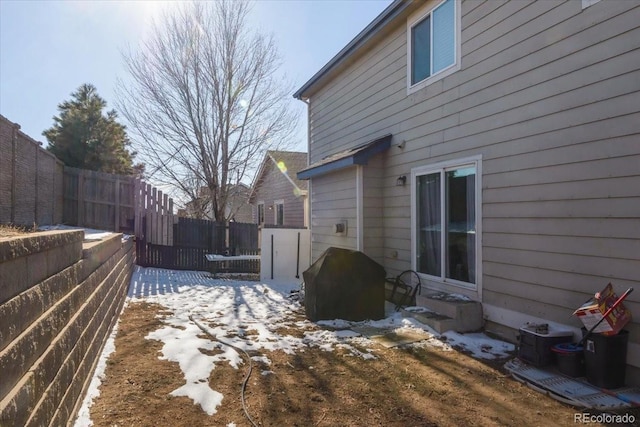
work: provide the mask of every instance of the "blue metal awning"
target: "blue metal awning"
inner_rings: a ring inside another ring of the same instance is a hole
[[[297,175],[298,179],[308,179],[319,176],[344,168],[354,165],[366,165],[371,157],[388,149],[391,145],[392,135],[389,134],[365,144],[327,157],[298,172]]]

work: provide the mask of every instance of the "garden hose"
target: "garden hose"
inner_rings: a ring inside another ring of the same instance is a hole
[[[249,364],[249,368],[246,374],[242,384],[241,391],[241,400],[245,416],[249,421],[253,427],[258,427],[249,414],[246,405],[245,398],[245,394],[246,386],[252,372],[253,365],[252,360],[249,354],[244,350],[220,339],[215,336],[205,327],[193,318],[193,317],[190,313],[189,319],[200,329],[212,339],[235,350],[240,353],[244,354],[248,360]]]

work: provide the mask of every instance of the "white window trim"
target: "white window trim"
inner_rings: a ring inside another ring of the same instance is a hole
[[[284,200],[282,199],[278,199],[280,200],[275,200],[273,204],[274,206],[274,225],[279,225],[277,220],[278,212],[277,205],[282,205],[282,211],[283,221],[282,225],[286,224],[285,223],[285,219]]]
[[[582,8],[583,10],[599,2],[601,0],[582,0]]]
[[[416,188],[415,183],[417,177],[430,173],[439,172],[446,168],[459,167],[469,165],[475,166],[476,170],[476,201],[475,199],[476,217],[476,283],[472,284],[451,279],[428,275],[423,273],[417,273],[432,287],[443,290],[448,290],[450,286],[475,293],[480,301],[482,297],[482,195],[482,155],[446,161],[422,166],[411,169],[411,268],[417,272],[416,258],[417,254],[416,246],[417,242],[417,235]]]
[[[446,0],[439,0],[437,1],[429,1],[426,6],[413,14],[407,20],[406,28],[407,46],[407,75],[406,79],[407,85],[407,95],[415,92],[459,70],[461,62],[461,11],[460,0],[454,0],[455,6],[455,22],[456,28],[454,32],[455,38],[454,43],[456,51],[455,63],[423,80],[412,85],[411,81],[412,59],[411,30],[413,26],[422,20]]]

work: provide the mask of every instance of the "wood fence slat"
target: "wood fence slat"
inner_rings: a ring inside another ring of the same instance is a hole
[[[78,173],[77,201],[77,218],[78,226],[84,225],[84,199],[85,195],[84,190],[85,177],[82,173]]]
[[[157,212],[157,188],[152,186],[151,193],[151,198],[150,209],[152,216],[151,242],[155,244],[157,241],[157,232],[158,228],[156,212]]]
[[[152,191],[151,192],[152,187],[149,183],[146,186],[146,191],[144,201],[144,210],[149,211],[151,211],[151,207]]]
[[[133,197],[134,219],[134,235],[136,238],[140,237],[140,207],[139,203],[140,195],[140,179],[136,178],[133,185]]]
[[[164,245],[169,245],[169,227],[172,227],[172,221],[170,221],[170,213],[168,209],[168,195],[163,193],[163,212],[164,222],[162,231],[163,233],[162,240]]]
[[[157,194],[158,217],[157,241],[161,244],[165,245],[165,237],[166,217],[163,204],[163,199],[164,195],[162,191],[159,190]]]
[[[152,223],[151,218],[152,213],[150,211],[146,211],[145,218],[146,219],[145,224],[145,239],[144,239],[146,243],[150,243],[149,239],[151,238]]]

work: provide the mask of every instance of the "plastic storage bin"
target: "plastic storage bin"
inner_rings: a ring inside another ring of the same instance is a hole
[[[545,366],[551,364],[555,361],[554,354],[550,349],[557,344],[571,342],[573,337],[573,331],[556,328],[550,325],[528,324],[520,328],[518,358],[535,366]]]
[[[588,382],[598,387],[610,389],[623,387],[625,383],[626,367],[626,358],[629,332],[626,330],[621,330],[618,334],[607,336],[600,334],[591,334],[586,340],[584,344],[584,350],[586,373],[586,377]]]
[[[558,370],[565,375],[572,377],[583,377],[585,374],[585,367],[583,347],[570,343],[561,343],[553,346],[552,350],[556,355]]]

